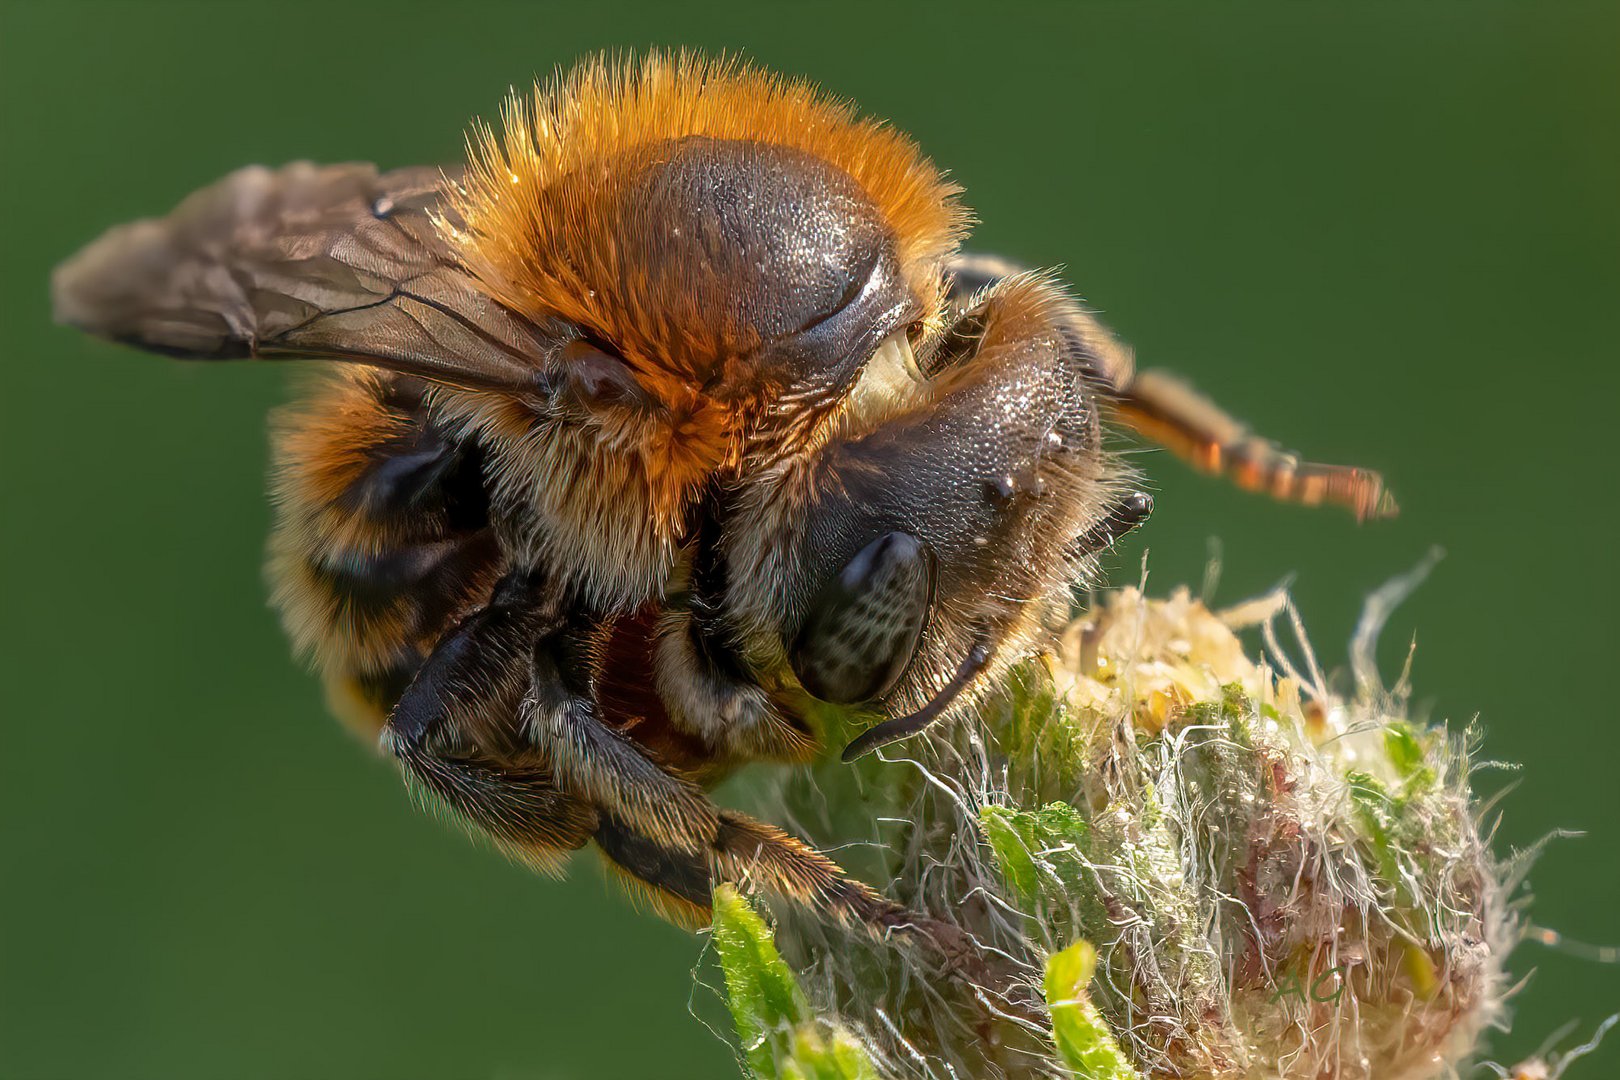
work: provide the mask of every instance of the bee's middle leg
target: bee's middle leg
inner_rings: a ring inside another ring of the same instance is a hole
[[[716,810],[698,786],[671,773],[645,753],[629,736],[605,722],[597,693],[598,679],[614,675],[601,673],[596,642],[598,628],[590,618],[565,616],[558,627],[537,639],[532,649],[530,689],[522,705],[524,737],[547,758],[563,786],[599,808],[607,818],[633,833],[656,842],[661,848],[685,853],[708,850],[719,828]]]

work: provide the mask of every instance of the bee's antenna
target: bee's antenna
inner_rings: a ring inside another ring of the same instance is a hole
[[[941,715],[961,692],[987,667],[992,653],[987,635],[982,632],[950,681],[931,699],[918,710],[908,715],[887,720],[871,727],[849,743],[842,753],[842,762],[851,762],[880,747],[921,732]]]
[[[1525,937],[1544,946],[1587,961],[1610,964],[1620,963],[1620,946],[1595,945],[1569,938],[1557,931],[1536,925],[1532,925],[1526,928]]]

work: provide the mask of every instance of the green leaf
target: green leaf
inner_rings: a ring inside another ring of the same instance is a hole
[[[1039,894],[1039,874],[1032,853],[1036,846],[1033,815],[1001,806],[988,805],[981,809],[980,819],[1000,872],[1008,885],[1024,903],[1031,903]]]
[[[1085,890],[1078,862],[1072,857],[1055,857],[1048,853],[1083,850],[1090,834],[1089,826],[1079,811],[1066,803],[1053,802],[1036,810],[1022,810],[1003,806],[987,805],[980,810],[980,821],[1003,879],[1023,903],[1034,904],[1045,893],[1056,899],[1065,900]]]
[[[1387,725],[1383,733],[1386,753],[1392,765],[1406,783],[1408,793],[1420,793],[1432,785],[1436,778],[1434,770],[1428,763],[1423,745],[1410,725],[1401,721]]]
[[[777,951],[771,930],[760,915],[730,885],[720,885],[713,895],[713,936],[726,984],[727,1000],[750,1073],[761,1080],[880,1080],[865,1050],[843,1030],[815,1019],[793,973]]]
[[[1090,944],[1082,941],[1050,956],[1045,969],[1044,990],[1051,1016],[1054,1042],[1064,1062],[1075,1070],[1080,1080],[1139,1080],[1139,1075],[1126,1058],[1086,991],[1096,968],[1096,952]]]

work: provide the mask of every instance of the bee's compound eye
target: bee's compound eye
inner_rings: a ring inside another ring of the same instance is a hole
[[[893,531],[873,541],[855,555],[816,595],[808,617],[790,649],[790,663],[803,688],[822,700],[844,705],[881,697],[899,680],[915,653],[928,617],[933,592],[934,558],[923,542],[907,533]]]

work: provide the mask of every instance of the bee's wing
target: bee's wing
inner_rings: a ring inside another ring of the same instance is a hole
[[[94,334],[167,355],[196,359],[317,357],[362,362],[465,386],[528,390],[536,385],[538,358],[548,342],[543,330],[486,296],[431,220],[435,211],[456,219],[441,199],[442,188],[456,178],[433,168],[409,168],[381,174],[370,164],[315,165],[300,161],[275,170],[255,166],[239,170],[188,197],[168,216],[115,227],[57,268],[51,281],[56,319]]]

